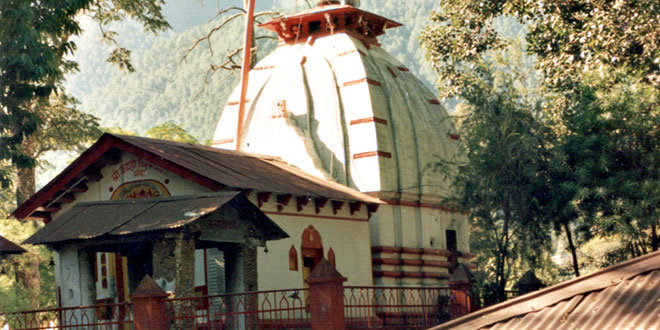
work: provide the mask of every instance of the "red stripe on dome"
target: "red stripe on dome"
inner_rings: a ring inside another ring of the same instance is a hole
[[[367,117],[369,118],[364,118],[353,120],[350,121],[350,125],[354,125],[366,123],[374,122],[386,125],[388,124],[387,120],[381,118],[373,117]]]
[[[371,152],[366,152],[355,154],[353,156],[354,161],[356,159],[372,157],[378,156],[379,157],[392,158],[392,154],[390,152],[376,151],[369,151]]]
[[[379,82],[369,78],[366,77],[361,79],[346,82],[341,86],[346,87],[351,86],[366,82],[366,83],[380,87],[383,85]]]

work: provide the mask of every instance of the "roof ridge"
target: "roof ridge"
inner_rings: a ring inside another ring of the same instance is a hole
[[[656,251],[595,272],[566,281],[483,309],[476,311],[465,316],[442,324],[431,330],[450,329],[459,325],[465,325],[475,329],[538,310],[587,292],[599,291],[605,288],[616,285],[631,278],[653,270],[660,269],[660,261],[654,259],[660,259],[660,251]],[[525,303],[529,305],[519,307],[512,311],[506,311],[513,306]],[[620,272],[625,269],[629,272]],[[563,290],[569,287],[571,290]]]
[[[148,140],[157,143],[174,145],[181,146],[191,147],[220,153],[239,154],[237,155],[265,159],[271,159],[283,162],[289,164],[278,156],[267,155],[263,154],[249,152],[237,150],[222,149],[198,143],[192,143],[168,140],[154,138],[141,136],[124,135],[120,134],[108,133],[104,133],[120,139],[126,139],[131,140],[135,139],[142,140]]]

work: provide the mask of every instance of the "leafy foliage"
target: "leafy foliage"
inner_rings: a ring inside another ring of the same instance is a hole
[[[511,278],[522,275],[517,273],[526,268],[537,269],[547,260],[551,249],[551,227],[544,214],[548,186],[544,174],[548,169],[548,151],[546,145],[552,135],[549,129],[542,124],[542,108],[534,86],[529,84],[527,69],[524,65],[523,53],[511,51],[506,57],[503,53],[493,53],[474,62],[473,75],[469,76],[461,87],[461,102],[457,107],[457,121],[462,134],[465,161],[458,169],[454,181],[460,202],[471,211],[471,248],[479,252],[478,262],[482,266],[481,286],[493,288],[500,302],[506,298],[505,292]]]
[[[210,38],[201,43],[181,62],[183,56],[197,40],[207,35],[231,14],[219,16],[208,22],[198,20],[201,10],[188,3],[168,2],[163,10],[175,13],[179,19],[178,25],[196,26],[188,30],[177,33],[172,32],[155,37],[146,37],[141,34],[136,23],[129,21],[113,23],[112,28],[118,32],[117,42],[129,45],[132,51],[132,63],[136,71],[132,74],[126,75],[116,71],[103,61],[103,53],[109,51],[108,47],[95,42],[103,36],[91,23],[78,42],[80,48],[75,59],[80,63],[81,72],[67,77],[66,87],[81,103],[81,108],[102,119],[102,126],[116,126],[143,133],[155,123],[173,121],[192,134],[199,141],[205,141],[211,138],[223,107],[239,80],[238,73],[219,70],[206,79],[209,68],[213,66],[219,67],[225,62],[226,56],[242,46],[243,23],[240,18],[223,25],[221,32],[212,34]],[[434,1],[416,0],[402,2],[362,0],[360,8],[404,23],[403,27],[388,30],[380,39],[383,47],[399,59],[431,87],[436,76],[430,66],[424,62],[424,52],[419,49],[417,38],[419,31],[428,23],[428,13],[438,5]],[[308,5],[300,0],[257,1],[258,11],[271,11],[290,12],[307,9]],[[272,39],[258,39],[259,58],[269,53],[277,45]],[[222,6],[242,6],[242,1],[225,1]]]
[[[605,66],[627,69],[656,87],[660,87],[660,4],[657,0],[640,2],[617,0],[604,0],[588,1],[576,0],[543,2],[510,0],[488,1],[467,1],[451,0],[442,2],[442,9],[431,16],[432,21],[436,23],[423,32],[423,37],[426,41],[428,54],[431,61],[441,74],[441,90],[454,95],[463,78],[462,73],[473,58],[488,50],[505,47],[506,42],[493,26],[498,17],[509,16],[528,27],[527,39],[530,53],[538,55],[538,67],[545,78],[547,85],[558,89],[565,93],[577,88],[585,72],[601,69]]]
[[[605,238],[622,240],[622,244],[597,257],[586,255],[584,265],[591,260],[602,265],[658,249],[656,198],[657,194],[657,139],[658,93],[660,89],[659,70],[660,6],[659,2],[593,1],[526,2],[522,1],[443,1],[439,11],[431,15],[432,23],[421,35],[422,44],[438,74],[439,94],[444,97],[460,96],[473,107],[490,106],[487,99],[475,99],[471,94],[481,94],[480,83],[491,79],[482,68],[482,62],[511,49],[511,41],[498,26],[504,20],[512,20],[520,25],[528,46],[523,48],[535,57],[536,72],[527,74],[529,78],[539,77],[542,87],[533,93],[541,103],[539,110],[543,115],[533,126],[544,132],[541,146],[546,151],[538,156],[546,159],[544,166],[531,169],[546,180],[538,197],[541,219],[565,233],[572,254],[574,273],[579,275],[578,246],[592,240]],[[491,131],[467,130],[465,140],[485,138]],[[514,156],[525,161],[528,156],[524,153]],[[498,182],[483,187],[493,190]],[[488,175],[488,172],[475,172],[474,175]],[[533,236],[517,236],[532,240]],[[629,253],[621,253],[623,245]]]
[[[50,265],[53,253],[43,246],[21,246],[29,251],[21,255],[8,256],[0,265],[0,312],[7,312],[23,310],[30,310],[36,308],[50,308],[55,307],[55,282],[53,269]],[[14,199],[10,189],[0,190],[0,235],[19,244],[43,226],[33,222],[23,222],[12,220],[5,220],[11,210],[15,208]],[[41,285],[30,287],[23,284],[31,280],[22,277],[31,274],[36,266],[40,274],[36,277]]]
[[[199,143],[196,139],[183,129],[179,126],[175,124],[170,121],[156,126],[149,129],[145,132],[145,135],[152,138],[161,139],[179,142],[192,143]]]
[[[61,81],[65,72],[75,68],[75,64],[63,56],[75,49],[75,45],[66,39],[66,35],[79,33],[80,29],[75,20],[75,14],[90,5],[84,1],[32,1],[8,0],[0,3],[0,41],[0,161],[10,161],[21,169],[35,166],[34,159],[21,150],[21,145],[25,139],[36,132],[41,121],[33,107],[36,101],[47,99],[56,89],[57,83]],[[8,188],[10,179],[5,171],[0,173],[0,182],[3,188]]]
[[[660,195],[660,146],[658,139],[660,120],[660,91],[644,82],[644,77],[628,75],[625,69],[613,69],[586,76],[579,90],[578,106],[566,114],[567,133],[563,146],[567,159],[567,163],[576,173],[575,180],[582,189],[576,197],[581,208],[594,225],[588,234],[595,235],[615,235],[624,240],[629,247],[630,257],[647,253],[648,249],[657,250],[660,245],[660,239],[657,232],[660,213],[658,206]]]

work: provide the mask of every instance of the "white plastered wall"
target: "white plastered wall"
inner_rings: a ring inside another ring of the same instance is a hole
[[[334,251],[336,258],[336,268],[343,276],[349,278],[345,285],[372,286],[371,252],[370,250],[368,217],[365,205],[351,216],[347,203],[334,215],[330,201],[316,214],[313,200],[298,213],[294,198],[278,212],[274,196],[269,201],[263,205],[262,210],[291,237],[267,243],[268,253],[265,253],[263,248],[258,248],[258,264],[259,290],[269,290],[299,288],[303,287],[301,244],[303,231],[311,225],[318,231],[322,239],[325,259],[330,247]],[[298,254],[298,271],[289,270],[289,250],[293,244]]]

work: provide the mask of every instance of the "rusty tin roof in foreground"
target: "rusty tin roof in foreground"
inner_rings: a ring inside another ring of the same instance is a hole
[[[26,250],[14,243],[1,236],[0,237],[0,255],[5,254],[20,254],[26,252]]]
[[[279,239],[289,237],[284,231],[239,192],[221,192],[204,195],[181,196],[158,198],[88,202],[78,203],[26,240],[24,244],[45,244],[76,240],[86,240],[93,239],[103,236],[118,236],[158,230],[171,230],[190,224],[226,206],[235,208],[240,214],[242,219],[252,222],[264,235],[268,240]]]
[[[537,329],[568,330],[633,329],[653,330],[660,329],[660,252],[654,252],[573,280],[568,281],[492,306],[438,326],[430,330],[453,329],[514,329],[518,330]]]

